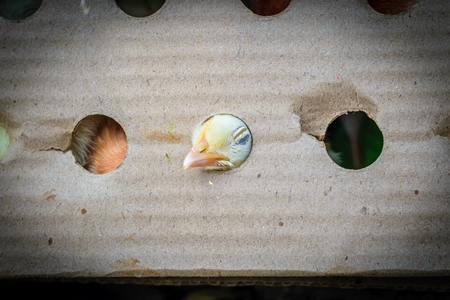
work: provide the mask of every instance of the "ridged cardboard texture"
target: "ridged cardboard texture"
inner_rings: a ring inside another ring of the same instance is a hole
[[[83,12],[77,1],[47,0],[33,16],[19,23],[0,19],[0,118],[11,138],[11,147],[0,163],[0,277],[33,276],[234,276],[449,275],[450,266],[450,150],[449,131],[450,33],[448,0],[418,2],[411,11],[391,17],[376,13],[365,1],[293,1],[283,13],[270,17],[256,16],[239,1],[167,1],[156,14],[142,19],[128,16],[111,1],[85,1],[90,10]],[[247,161],[238,169],[225,172],[209,172],[181,167],[190,146],[193,127],[215,113],[232,113],[246,122],[253,135],[253,149]],[[323,134],[331,121],[340,114],[361,109],[376,121],[384,136],[384,149],[375,163],[361,170],[344,170],[330,159],[321,143],[313,135]],[[128,138],[128,153],[118,169],[103,175],[91,174],[76,163],[68,147],[74,126],[83,118],[94,113],[106,114],[121,124]]]

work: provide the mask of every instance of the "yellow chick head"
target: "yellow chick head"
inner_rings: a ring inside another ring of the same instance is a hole
[[[184,161],[183,166],[184,170],[191,167],[202,167],[207,169],[220,170],[229,170],[240,166],[247,158],[251,152],[252,144],[252,136],[250,130],[244,122],[235,116],[228,114],[217,114],[212,116],[199,125],[194,131],[192,139],[193,146]]]

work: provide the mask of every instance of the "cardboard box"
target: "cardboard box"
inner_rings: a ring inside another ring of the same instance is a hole
[[[27,277],[186,277],[411,276],[450,275],[450,184],[449,97],[450,68],[448,16],[450,9],[447,0],[418,2],[411,11],[395,16],[380,15],[363,1],[293,1],[283,13],[270,17],[256,16],[239,1],[167,1],[157,13],[145,18],[134,18],[121,11],[113,1],[84,1],[84,11],[77,1],[47,0],[30,19],[20,22],[0,20],[0,117],[11,138],[10,150],[0,163],[0,276],[4,278]],[[253,149],[247,161],[238,169],[225,172],[205,172],[198,169],[182,170],[182,162],[190,148],[192,128],[213,113],[232,113],[246,122],[253,133]],[[384,135],[384,149],[375,163],[361,170],[342,169],[329,158],[322,143],[310,135],[323,134],[331,121],[339,114],[356,110],[366,111],[376,122]],[[74,127],[83,117],[98,113],[112,117],[123,127],[128,138],[128,154],[118,169],[103,175],[91,174],[81,167],[67,149]]]

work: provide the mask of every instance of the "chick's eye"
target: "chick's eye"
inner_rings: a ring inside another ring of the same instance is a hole
[[[243,145],[247,143],[249,139],[249,135],[247,135],[237,141],[238,146],[239,145]]]
[[[244,127],[240,127],[235,131],[233,135],[233,139],[237,145],[243,145],[247,143],[250,137],[248,130]]]

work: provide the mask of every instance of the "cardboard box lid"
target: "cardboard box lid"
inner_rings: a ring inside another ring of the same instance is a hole
[[[33,276],[249,276],[448,275],[450,267],[449,249],[450,201],[449,83],[450,69],[448,16],[450,11],[447,1],[420,2],[408,13],[388,17],[373,11],[364,1],[329,1],[293,1],[284,13],[271,17],[256,16],[239,1],[169,1],[153,16],[137,19],[124,14],[113,1],[85,2],[90,11],[84,13],[77,2],[47,0],[33,16],[21,23],[0,20],[0,91],[0,118],[13,140],[8,153],[0,162],[0,277]],[[238,169],[226,172],[206,172],[196,169],[182,170],[182,162],[191,146],[190,137],[193,127],[213,113],[227,112],[242,118],[252,130],[254,143],[250,158]],[[331,161],[321,143],[309,134],[323,134],[331,119],[349,110],[364,110],[376,121],[384,136],[384,151],[375,163],[362,170],[345,170]],[[104,175],[91,174],[76,164],[71,151],[61,152],[69,145],[71,133],[79,120],[93,113],[106,114],[120,123],[128,136],[128,154],[119,169]]]

